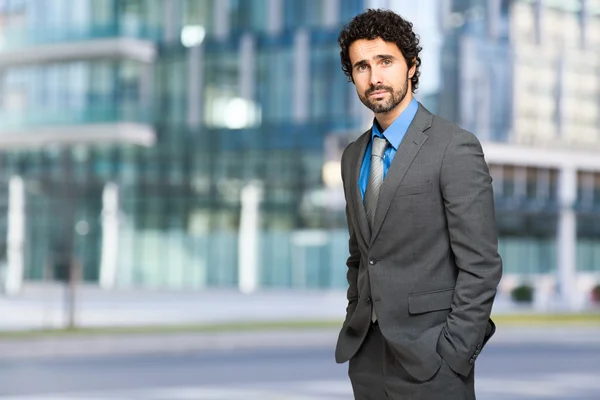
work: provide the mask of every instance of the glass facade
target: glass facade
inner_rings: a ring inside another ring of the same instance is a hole
[[[477,134],[486,147],[502,148],[502,152],[492,152],[490,169],[494,181],[500,248],[506,274],[526,275],[555,274],[567,263],[559,255],[560,250],[568,252],[569,245],[558,238],[575,237],[574,270],[581,272],[595,272],[599,281],[600,263],[596,253],[600,250],[599,218],[597,179],[600,163],[596,161],[600,143],[599,104],[597,56],[600,14],[595,1],[500,1],[456,0],[442,18],[445,33],[442,51],[443,85],[439,97],[439,113]],[[575,213],[575,232],[560,231],[569,228],[570,224],[561,225],[561,216],[568,221],[571,213]],[[525,149],[520,158],[509,156],[518,149]],[[569,177],[573,169],[575,176],[572,188]],[[592,161],[587,164],[580,159],[588,156]],[[494,160],[494,154],[501,158],[513,161]],[[537,149],[545,149],[546,155],[540,154]]]
[[[577,268],[582,271],[600,271],[600,172],[580,171],[577,178],[578,182],[578,188],[577,199],[575,207],[577,211],[577,235],[578,239],[577,246]]]
[[[0,25],[0,47],[4,49],[25,47],[51,43],[61,43],[103,38],[109,38],[121,36],[145,38],[158,40],[162,37],[164,0],[55,0],[51,2],[41,2],[29,0],[5,0],[0,3],[2,18]]]
[[[92,47],[99,39],[133,37],[151,41],[159,54],[151,65],[124,57],[73,58],[58,62],[8,65],[0,71],[1,127],[15,130],[70,126],[85,128],[101,123],[139,123],[151,125],[157,134],[156,144],[149,148],[123,144],[63,145],[3,151],[1,159],[3,183],[16,174],[25,179],[27,209],[25,267],[27,280],[60,278],[62,258],[71,247],[87,281],[98,281],[102,246],[102,193],[106,183],[113,182],[119,186],[119,249],[117,285],[167,286],[172,287],[235,286],[238,281],[238,255],[242,189],[249,181],[260,180],[263,194],[260,209],[260,283],[265,286],[318,287],[344,286],[346,242],[344,213],[327,209],[322,174],[325,137],[333,132],[355,131],[363,121],[353,113],[354,91],[340,70],[336,38],[340,26],[325,26],[323,1],[281,1],[276,23],[268,1],[218,1],[88,1],[79,2],[59,1],[50,3],[5,1],[0,36],[5,49],[87,40]],[[184,43],[183,32],[191,26],[205,29],[200,46]],[[363,8],[362,1],[340,2],[338,22]],[[299,240],[305,231],[321,234],[328,232],[320,242]],[[305,78],[303,96],[295,95],[299,78]],[[53,16],[37,24],[40,14]],[[199,91],[190,89],[191,82],[198,82]],[[306,71],[297,68],[299,59]],[[280,26],[274,34],[271,26]]]
[[[330,160],[339,161],[340,148],[328,148],[332,138],[343,143],[364,131],[366,121],[353,87],[341,71],[336,38],[341,25],[369,5],[364,0],[227,0],[58,0],[50,2],[7,0],[0,2],[0,54],[15,48],[27,53],[57,44],[82,43],[99,54],[82,58],[73,53],[60,60],[7,64],[0,66],[0,129],[27,134],[51,128],[75,127],[83,136],[98,125],[118,128],[126,123],[150,127],[157,137],[150,148],[124,143],[53,144],[40,148],[6,148],[0,155],[0,237],[7,237],[8,182],[15,174],[24,178],[26,206],[25,276],[33,280],[61,278],[64,255],[72,251],[87,281],[96,282],[102,273],[104,193],[107,184],[116,183],[119,191],[117,286],[174,287],[236,287],[244,238],[239,234],[244,205],[242,193],[249,183],[258,181],[261,191],[259,227],[259,285],[266,287],[345,288],[347,234],[343,203],[332,194],[342,192],[327,167]],[[492,163],[501,246],[507,272],[535,274],[555,271],[559,212],[559,169]],[[473,44],[470,55],[485,53],[491,61],[481,66],[491,79],[471,83],[487,87],[487,100],[469,95],[470,103],[458,100],[465,85],[458,62],[464,45],[460,35],[481,34],[476,25],[465,24],[450,35],[442,51],[443,87],[423,100],[426,105],[479,134],[482,140],[509,141],[511,101],[509,69],[498,68],[497,60],[508,55],[507,2],[500,2],[502,21],[498,42]],[[600,270],[599,240],[600,180],[596,172],[577,176],[578,268],[585,271]],[[107,40],[127,38],[151,45],[157,55],[149,62],[125,55],[107,55],[101,51]],[[489,112],[465,112],[464,104],[488,106]],[[482,4],[463,2],[451,10],[456,14]]]
[[[138,61],[128,60],[103,59],[99,60],[83,60],[37,65],[9,66],[3,70],[0,79],[2,109],[0,111],[0,128],[20,128],[32,126],[43,126],[94,123],[125,120],[130,121],[148,121],[151,110],[143,107],[140,88],[140,78],[142,67]]]
[[[490,164],[490,171],[493,179],[499,237],[499,252],[503,257],[505,273],[534,274],[548,273],[556,270],[556,235],[559,215],[558,192],[558,171],[554,169],[520,167],[522,166]]]

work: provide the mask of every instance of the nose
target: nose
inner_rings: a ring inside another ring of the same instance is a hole
[[[383,83],[381,75],[379,72],[380,72],[377,67],[371,69],[371,71],[370,82],[371,86],[377,86],[382,84]]]

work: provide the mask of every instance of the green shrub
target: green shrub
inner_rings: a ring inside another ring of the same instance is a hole
[[[595,303],[599,303],[600,305],[600,284],[596,284],[592,289],[591,293],[592,299],[592,301]]]
[[[533,300],[533,292],[534,290],[532,286],[527,284],[522,284],[512,289],[511,296],[514,301],[520,303],[531,303]]]

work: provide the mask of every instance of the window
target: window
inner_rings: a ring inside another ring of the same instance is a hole
[[[0,21],[0,46],[11,46],[20,42],[18,41],[24,39],[25,30],[27,25],[27,16],[26,1],[22,0],[5,2],[0,3],[0,12],[1,16]]]
[[[526,178],[527,182],[526,187],[526,196],[528,200],[532,200],[537,198],[538,190],[537,191],[538,181],[538,171],[536,168],[528,167],[526,170]]]
[[[164,17],[164,2],[161,0],[122,0],[118,2],[119,7],[120,30],[121,35],[137,37],[146,37],[156,39],[162,39],[162,25]]]
[[[258,63],[257,78],[257,99],[263,108],[263,120],[271,122],[286,120],[291,120],[293,115],[292,104],[293,92],[293,82],[289,72],[294,70],[293,66],[294,60],[292,48],[278,47],[267,49],[259,52],[257,56]]]
[[[503,170],[503,183],[502,192],[504,196],[509,198],[515,195],[515,168],[512,166],[505,166]]]
[[[214,5],[215,1],[211,0],[184,0],[182,8],[182,27],[191,26],[200,26],[204,28],[206,32],[214,32]]]

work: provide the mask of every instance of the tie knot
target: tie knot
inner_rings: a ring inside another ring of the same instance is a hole
[[[374,136],[373,140],[372,149],[372,156],[376,156],[382,158],[387,146],[388,142],[386,139],[378,136]]]

